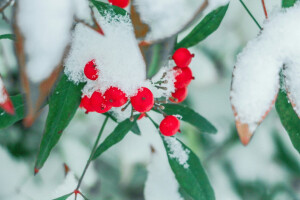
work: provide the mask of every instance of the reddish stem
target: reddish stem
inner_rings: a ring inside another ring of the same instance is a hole
[[[262,4],[264,12],[266,19],[268,19],[268,15],[265,4],[264,0],[262,0]]]

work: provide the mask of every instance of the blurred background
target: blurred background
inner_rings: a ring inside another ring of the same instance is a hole
[[[184,102],[206,118],[217,127],[218,133],[214,135],[203,134],[187,124],[182,123],[181,128],[182,134],[177,134],[200,158],[207,172],[216,195],[216,199],[225,200],[245,200],[270,199],[285,200],[300,199],[300,160],[279,120],[274,108],[257,130],[252,140],[248,146],[244,147],[240,142],[235,128],[234,119],[229,99],[231,76],[236,57],[250,39],[254,38],[259,32],[258,28],[246,12],[238,0],[231,0],[228,11],[219,29],[205,40],[190,50],[196,55],[190,67],[196,79],[190,85],[188,99]],[[50,156],[44,167],[37,176],[33,176],[34,163],[43,131],[47,110],[46,108],[40,117],[31,128],[25,129],[20,122],[8,128],[0,130],[0,199],[7,200],[32,200],[50,199],[71,192],[76,184],[76,177],[80,176],[103,120],[104,116],[92,113],[87,115],[83,111],[79,110]],[[138,123],[142,133],[142,137],[129,133],[123,141],[106,152],[91,165],[83,182],[82,191],[91,199],[120,200],[165,200],[169,198],[154,199],[149,195],[144,196],[145,184],[147,177],[147,167],[152,159],[151,146],[156,149],[157,153],[163,153],[160,139],[154,128],[147,118],[143,118]],[[8,40],[0,40],[0,73],[3,77],[8,90],[11,95],[20,93],[19,73],[12,41]],[[246,4],[260,24],[263,24],[264,16],[260,0],[245,0]],[[266,0],[265,2],[269,13],[281,8],[281,0]],[[12,33],[11,27],[4,19],[0,21],[0,34]],[[104,137],[111,132],[116,124],[111,120],[104,133]],[[75,176],[65,178],[65,163],[70,169],[70,173]],[[11,8],[7,8],[4,15],[10,20],[12,12]],[[162,119],[154,113],[150,113],[158,121]],[[162,186],[162,191],[152,191],[156,193],[162,192],[166,186]],[[186,33],[182,33],[179,38],[183,37]]]

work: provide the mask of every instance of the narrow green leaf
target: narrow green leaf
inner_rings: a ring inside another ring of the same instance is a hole
[[[54,200],[65,200],[73,194],[74,193],[71,193],[67,194],[63,196],[53,199]]]
[[[205,171],[202,166],[197,156],[184,144],[179,140],[174,137],[165,137],[161,135],[167,154],[169,163],[182,190],[184,190],[185,194],[191,197],[191,199],[200,200],[214,200],[215,198],[213,189],[211,186],[208,178]],[[174,155],[179,148],[178,145],[181,145],[183,152],[186,152],[188,156],[186,163],[180,163],[179,159]],[[175,140],[175,145],[173,142],[170,144],[169,139]],[[173,148],[176,148],[175,153]]]
[[[282,0],[282,7],[284,8],[288,8],[293,6],[298,0]]]
[[[300,153],[300,120],[298,116],[295,112],[291,104],[290,104],[286,94],[284,91],[280,91],[278,94],[277,100],[275,105],[276,107],[277,112],[280,118],[281,122],[285,129],[288,133],[292,143],[296,150]]]
[[[119,7],[111,5],[111,4],[106,3],[94,0],[90,0],[97,9],[102,16],[108,15],[107,14],[108,11],[110,14],[119,15],[117,14],[124,16],[128,14],[125,10]]]
[[[39,169],[43,166],[49,155],[52,149],[57,143],[62,135],[64,130],[68,125],[76,112],[76,111],[79,106],[81,98],[81,90],[85,84],[83,83],[77,85],[70,81],[69,81],[67,76],[64,73],[53,93],[50,98],[49,103],[49,112],[47,117],[46,124],[39,151],[36,162],[35,168]]]
[[[141,132],[137,123],[134,123],[131,130],[133,133],[137,135],[141,135]]]
[[[0,41],[2,39],[6,39],[15,40],[15,35],[13,34],[2,34],[4,35],[0,35]]]
[[[6,128],[12,125],[16,122],[24,118],[24,105],[23,98],[21,94],[18,95],[10,97],[15,109],[15,115],[11,115],[5,112],[4,110],[0,108],[0,129]]]
[[[137,120],[138,116],[135,116],[135,118],[133,122],[130,121],[130,119],[127,119],[118,124],[113,131],[99,146],[96,150],[94,155],[92,159],[94,160],[95,159],[101,155],[101,154],[107,150],[112,146],[116,144],[122,140],[132,128],[135,123],[136,123],[136,118]]]
[[[196,127],[200,132],[211,133],[215,133],[218,131],[217,130],[210,122],[190,108],[184,105],[176,104],[162,104],[165,108],[163,111],[168,115],[179,115],[183,118],[181,120],[185,121]]]
[[[225,15],[229,5],[229,3],[216,9],[211,12],[206,16],[204,18],[199,24],[197,24],[195,28],[183,39],[176,45],[175,49],[182,48],[180,47],[188,48],[197,44],[203,40],[215,31],[216,31],[219,26],[221,23]]]

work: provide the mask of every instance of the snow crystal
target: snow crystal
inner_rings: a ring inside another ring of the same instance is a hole
[[[148,34],[146,39],[151,40],[155,40],[164,38],[170,36],[178,31],[185,26],[187,22],[191,20],[193,16],[200,7],[204,1],[194,0],[150,0],[137,0],[133,2],[136,6],[137,10],[140,14],[141,20],[145,23],[149,25],[151,31]]]
[[[164,137],[164,139],[167,143],[168,147],[169,148],[171,153],[168,155],[172,158],[175,158],[179,163],[179,164],[184,166],[184,168],[188,168],[189,166],[189,164],[187,162],[189,158],[189,153],[191,152],[187,149],[184,149],[180,142],[175,138],[173,137]]]
[[[171,68],[175,66],[175,65],[173,60],[170,60],[167,65],[162,67],[157,74],[153,77],[152,78],[150,82],[150,80],[146,82],[144,86],[150,89],[152,92],[154,96],[154,98],[158,98],[165,97],[167,98],[171,96],[171,92],[172,94],[175,90],[174,84],[175,80],[175,71]],[[155,84],[162,81],[166,81],[166,82],[159,84]],[[164,87],[165,89],[158,88],[160,87]],[[158,86],[160,86],[159,87],[155,87]]]
[[[233,76],[231,96],[231,101],[237,115],[236,118],[242,122],[250,125],[250,131],[253,132],[256,127],[270,108],[277,94],[279,87],[279,73],[283,65],[286,64],[287,85],[293,101],[300,106],[299,91],[299,80],[300,74],[299,69],[300,65],[300,31],[299,27],[300,13],[300,5],[299,3],[292,8],[281,11],[282,12],[273,13],[264,25],[264,29],[258,37],[249,42],[242,52],[238,56],[236,66],[233,72]]]
[[[180,116],[182,115],[177,114],[173,115],[174,116],[178,119],[180,120],[184,117]]]
[[[39,82],[48,77],[59,64],[63,56],[66,47],[70,39],[70,31],[73,21],[73,17],[75,14],[78,18],[83,17],[87,17],[89,13],[87,0],[78,0],[74,1],[70,0],[46,0],[42,1],[38,0],[19,0],[19,10],[17,18],[18,20],[18,24],[25,38],[25,52],[28,57],[26,70],[29,77],[33,82]]]
[[[179,185],[168,163],[167,158],[164,154],[158,154],[161,152],[157,152],[153,154],[152,153],[152,158],[151,162],[148,166],[147,168],[148,172],[148,176],[145,185],[144,192],[145,200],[183,200],[183,199],[178,192],[179,186]]]
[[[4,85],[4,84],[0,76],[0,104],[2,104],[6,101],[8,96],[7,95],[5,91],[6,91]]]
[[[89,96],[96,90],[103,92],[111,86],[118,87],[130,97],[136,93],[138,88],[144,83],[146,76],[146,69],[145,64],[137,43],[129,16],[113,15],[108,12],[105,17],[100,17],[98,11],[95,11],[97,20],[104,32],[105,36],[101,35],[95,31],[84,25],[78,24],[75,29],[73,36],[72,46],[69,54],[65,61],[65,72],[74,83],[88,81],[82,93]],[[95,58],[95,62],[100,72],[99,77],[96,81],[89,80],[85,77],[83,72],[85,64]]]

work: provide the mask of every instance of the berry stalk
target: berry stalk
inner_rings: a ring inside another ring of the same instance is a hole
[[[75,190],[79,190],[81,184],[85,174],[92,160],[92,158],[94,155],[99,142],[101,136],[103,132],[108,120],[108,116],[106,116],[106,117],[99,132],[96,140],[93,147],[90,155],[83,172],[78,182],[78,184]]]
[[[242,0],[239,0],[242,5],[247,12],[256,24],[261,31],[262,29],[262,27],[260,26],[258,22],[252,14],[245,4]]]

